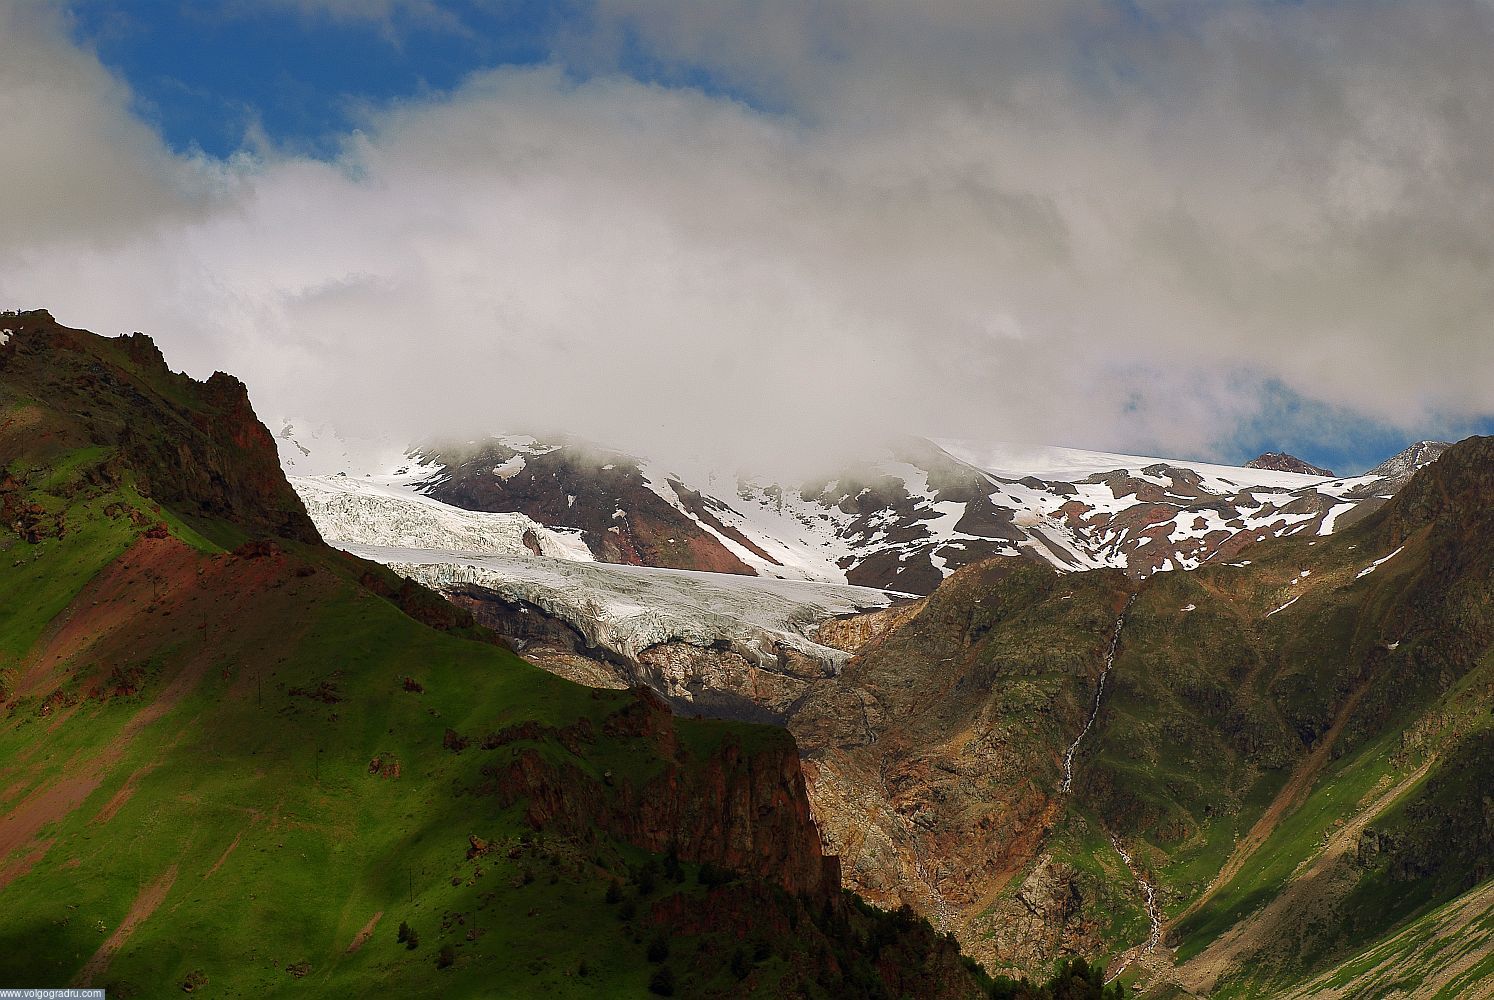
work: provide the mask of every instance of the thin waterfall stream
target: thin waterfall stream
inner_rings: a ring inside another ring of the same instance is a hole
[[[1059,791],[1067,794],[1072,791],[1074,757],[1081,743],[1096,722],[1100,710],[1106,679],[1113,666],[1125,621],[1126,614],[1135,598],[1134,594],[1115,623],[1112,637],[1107,652],[1095,695],[1092,710],[1082,730],[1066,751],[1064,757],[1064,777]]]
[[[1099,679],[1091,712],[1083,728],[1064,754],[1064,775],[1060,790],[1064,794],[1072,794],[1074,758],[1083,740],[1095,725],[1100,711],[1106,681],[1115,661],[1127,615],[1135,598],[1134,593],[1116,622]],[[1150,926],[1148,939],[1141,952],[1144,956],[1152,954],[1160,943],[1162,923],[1160,907],[1157,902],[1155,886],[1146,877],[1117,837],[1112,834],[1109,839],[1112,847],[1141,889]]]

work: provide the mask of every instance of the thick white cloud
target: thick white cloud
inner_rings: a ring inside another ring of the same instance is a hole
[[[708,446],[747,458],[813,458],[889,432],[914,431],[1206,454],[1243,421],[1258,420],[1263,380],[1412,429],[1494,411],[1494,118],[1494,18],[1485,4],[1144,5],[1145,19],[1076,3],[949,5],[912,14],[904,4],[634,4],[617,0],[559,40],[556,67],[480,73],[453,94],[372,114],[335,164],[274,155],[226,164],[175,160],[127,112],[128,94],[41,15],[0,24],[0,107],[29,109],[0,151],[0,301],[50,306],[64,323],[155,332],[172,359],[198,373],[224,367],[247,379],[260,409],[400,436],[473,428],[552,427],[672,454]],[[630,79],[619,37],[665,66],[662,85]]]

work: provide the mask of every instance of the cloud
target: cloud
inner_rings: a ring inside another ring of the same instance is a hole
[[[1138,5],[1125,8],[1062,2],[974,5],[608,3],[557,37],[551,66],[479,72],[454,92],[372,111],[333,163],[269,152],[224,163],[175,159],[128,112],[129,93],[44,17],[15,15],[0,33],[0,105],[31,108],[0,149],[0,209],[19,224],[0,248],[0,298],[106,332],[145,328],[194,373],[228,368],[246,378],[263,415],[292,414],[401,438],[502,428],[557,428],[671,456],[711,450],[748,461],[812,463],[897,432],[1034,440],[1203,456],[1225,450],[1239,428],[1269,426],[1279,387],[1327,409],[1418,430],[1494,412],[1494,297],[1493,162],[1494,14],[1467,4]]]
[[[90,244],[121,246],[141,231],[191,218],[205,209],[217,184],[217,172],[211,165],[172,157],[161,145],[157,136],[130,113],[130,90],[104,72],[95,58],[69,42],[58,9],[44,4],[0,5],[0,208],[8,252],[80,241]]]

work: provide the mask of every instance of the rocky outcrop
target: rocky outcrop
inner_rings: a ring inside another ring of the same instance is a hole
[[[140,333],[109,339],[59,325],[46,311],[33,311],[6,320],[14,331],[0,364],[8,381],[22,386],[55,413],[67,415],[47,428],[60,446],[70,442],[108,449],[90,475],[99,481],[122,482],[127,475],[138,491],[182,515],[224,519],[252,534],[308,542],[320,539],[299,498],[286,483],[272,437],[255,415],[243,382],[219,372],[203,383],[169,369],[152,339]]]
[[[682,860],[719,865],[826,903],[839,899],[840,877],[837,859],[825,856],[809,808],[798,754],[787,735],[767,736],[748,753],[739,739],[729,738],[702,754],[681,741],[668,707],[652,693],[639,689],[635,703],[601,723],[610,737],[638,740],[666,763],[660,772],[645,776],[605,773],[600,781],[585,772],[580,759],[560,761],[523,745],[482,768],[490,783],[482,789],[506,806],[520,804],[531,827],[583,840],[602,829],[644,850],[660,854],[675,852]],[[588,741],[586,732],[557,734],[559,742]]]
[[[1266,452],[1243,464],[1245,468],[1259,469],[1330,478],[1335,475],[1332,471],[1314,465],[1284,452]]]
[[[819,643],[851,653],[858,652],[880,637],[910,620],[923,606],[923,601],[912,601],[885,609],[831,619],[823,623],[816,629],[814,637]]]
[[[1090,913],[1077,869],[1046,854],[1042,854],[1014,891],[977,922],[977,929],[990,934],[992,954],[999,965],[1027,969],[1041,968],[1062,956],[1083,956],[1103,953],[1105,946],[1098,923]]]

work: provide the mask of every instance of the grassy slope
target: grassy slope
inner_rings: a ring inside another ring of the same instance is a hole
[[[559,727],[586,716],[598,721],[630,698],[569,686],[499,650],[413,626],[396,608],[323,569],[291,586],[249,595],[205,643],[162,638],[145,690],[132,696],[92,701],[76,679],[63,682],[85,701],[55,732],[32,710],[36,697],[12,702],[0,735],[0,786],[15,787],[12,805],[37,786],[107,767],[106,777],[82,804],[43,831],[52,844],[44,862],[6,889],[1,952],[9,981],[66,982],[121,922],[143,886],[176,866],[176,881],[154,919],[142,923],[110,966],[107,981],[122,988],[179,981],[198,968],[246,993],[288,985],[287,965],[312,962],[300,991],[334,995],[431,986],[438,945],[450,940],[464,951],[440,988],[475,987],[494,974],[514,977],[515,992],[584,990],[573,974],[584,959],[607,981],[644,983],[644,954],[601,900],[594,858],[565,858],[565,877],[551,884],[549,858],[490,859],[476,884],[449,885],[473,873],[464,856],[469,832],[508,845],[526,830],[518,818],[452,793],[452,786],[475,781],[476,760],[440,750],[444,727],[493,728],[528,719]],[[19,571],[0,575],[0,606],[12,610],[1,631],[10,648],[29,644],[57,607],[122,551],[129,522],[114,519],[50,542]],[[121,748],[121,733],[155,694],[204,654],[212,659],[198,686]],[[604,741],[585,763],[596,769],[637,770],[641,757]],[[334,677],[341,703],[329,705],[285,693]],[[343,954],[358,930],[379,910],[389,915],[371,943],[352,956]],[[399,918],[424,931],[421,952],[409,952],[393,942]],[[403,773],[397,781],[368,774],[374,756],[399,759]],[[98,814],[136,773],[133,794],[103,823]],[[189,602],[174,609],[184,628],[214,610]],[[470,923],[441,934],[440,915],[448,911],[472,914]],[[397,681],[409,672],[421,679],[424,694],[405,694]],[[615,869],[630,851],[605,844],[598,851]],[[535,909],[567,913],[564,926],[526,916]],[[515,873],[527,865],[545,876],[515,889]],[[47,582],[43,601],[30,600],[38,576]],[[482,926],[485,935],[468,946],[467,927]],[[286,642],[285,622],[295,622],[295,642]]]
[[[360,566],[320,546],[287,540],[270,556],[222,551],[250,534],[233,518],[198,509],[182,516],[139,495],[116,450],[87,440],[88,427],[10,385],[0,405],[0,435],[12,500],[66,526],[32,543],[0,535],[0,845],[0,981],[58,985],[88,979],[118,996],[177,995],[185,982],[216,995],[640,995],[657,966],[646,946],[663,931],[671,935],[668,961],[680,995],[873,995],[924,970],[943,995],[968,995],[972,985],[953,948],[916,923],[868,951],[895,919],[853,906],[823,912],[767,883],[736,879],[714,888],[605,832],[573,840],[533,833],[518,804],[503,808],[493,777],[526,750],[574,769],[605,800],[615,786],[639,785],[667,767],[656,742],[608,726],[636,696],[581,688],[530,666],[499,647],[424,627],[358,582]],[[694,768],[733,744],[745,755],[793,753],[787,733],[758,726],[679,721],[673,765]],[[543,733],[488,750],[443,748],[446,729],[479,734],[527,722],[563,729],[585,719],[595,735],[573,747]],[[191,390],[125,357],[131,395],[188,410],[198,403]],[[395,939],[401,920],[420,934],[413,951]],[[469,836],[481,837],[491,850],[469,861]],[[116,342],[98,342],[99,358],[120,362]],[[162,520],[166,537],[141,537]]]

